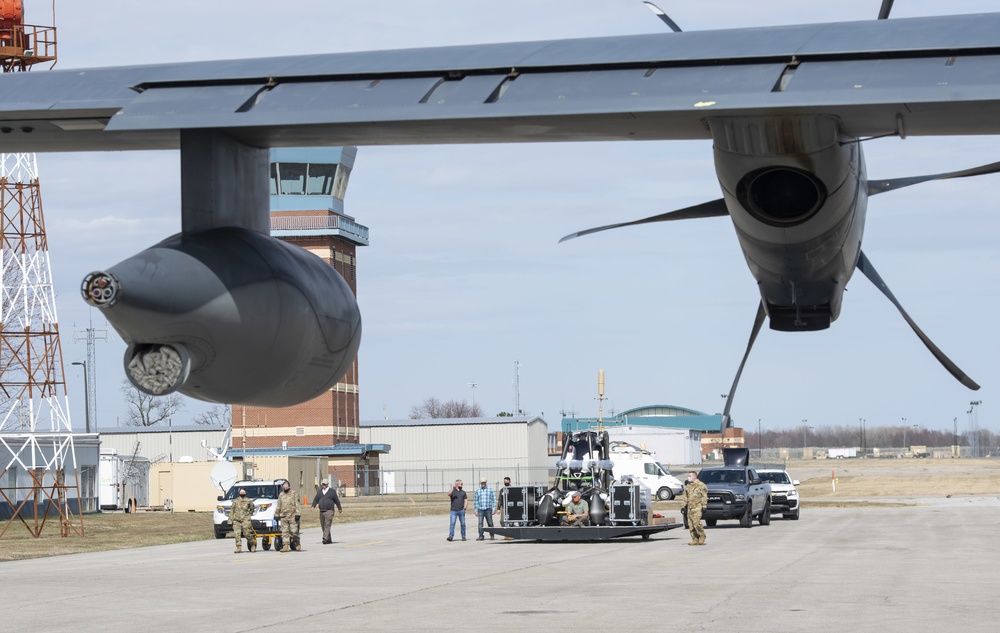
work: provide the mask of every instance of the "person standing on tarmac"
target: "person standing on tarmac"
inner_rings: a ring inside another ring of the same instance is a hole
[[[247,497],[247,492],[245,488],[240,488],[238,497],[233,500],[229,519],[233,527],[235,542],[235,553],[242,553],[242,541],[244,537],[247,539],[249,552],[256,551],[256,536],[252,528],[251,519],[254,512],[254,505],[252,500]]]
[[[683,493],[689,530],[692,538],[688,545],[704,545],[706,540],[704,528],[701,523],[703,511],[707,505],[707,486],[699,480],[696,472],[690,471]]]
[[[298,513],[298,502],[295,493],[291,490],[289,482],[285,481],[283,485],[283,489],[278,498],[275,515],[280,521],[283,546],[280,552],[289,552],[292,536],[292,527],[295,517]]]
[[[339,511],[343,512],[342,505],[336,490],[328,486],[328,482],[324,481],[321,488],[316,494],[312,503],[313,508],[319,506],[320,514],[320,520],[322,531],[322,544],[332,544],[332,539],[330,531],[335,512],[334,507]]]
[[[495,492],[488,485],[487,479],[483,478],[480,483],[480,487],[476,492],[474,498],[474,508],[478,517],[478,541],[484,540],[484,519],[490,528],[494,528],[492,516],[496,511],[497,502]],[[492,540],[496,538],[491,532],[490,539]]]

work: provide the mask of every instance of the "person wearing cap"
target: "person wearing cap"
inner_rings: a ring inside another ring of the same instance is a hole
[[[330,530],[335,513],[334,506],[338,511],[343,512],[341,502],[337,493],[333,488],[329,487],[327,482],[323,480],[321,488],[317,492],[312,503],[312,508],[319,506],[320,516],[320,522],[322,530],[322,544],[330,544],[332,541]]]
[[[565,507],[565,514],[561,521],[564,525],[585,526],[590,525],[589,508],[582,500],[580,491],[574,491],[572,495],[572,499]]]
[[[492,516],[496,511],[497,502],[494,490],[488,486],[487,478],[481,478],[480,485],[475,494],[474,501],[474,508],[477,514],[478,520],[478,541],[484,540],[484,519],[490,528],[494,528]],[[495,537],[491,532],[490,538],[492,541]]]
[[[249,552],[256,551],[256,536],[252,528],[251,519],[254,512],[254,505],[252,500],[247,497],[247,492],[245,488],[240,488],[238,497],[234,499],[231,506],[229,520],[232,524],[235,541],[235,553],[242,553],[242,541],[244,537],[247,539]]]

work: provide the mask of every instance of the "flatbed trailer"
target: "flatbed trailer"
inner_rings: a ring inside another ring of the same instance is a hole
[[[611,525],[597,526],[532,526],[483,528],[490,534],[518,539],[542,541],[583,542],[603,541],[620,538],[637,537],[647,540],[654,534],[682,527],[682,523],[663,523],[654,525],[624,526]]]

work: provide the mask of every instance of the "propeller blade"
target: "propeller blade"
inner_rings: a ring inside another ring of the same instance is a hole
[[[766,315],[763,299],[759,305],[752,330],[746,350],[735,377],[730,391],[726,399],[720,430],[720,435],[724,435],[724,431],[728,426],[730,418],[729,414],[737,387],[739,381],[746,362],[756,338],[760,331]]]
[[[661,9],[658,6],[651,2],[644,0],[644,4],[668,26],[674,32],[682,32],[681,28]]]
[[[884,180],[868,180],[868,192],[869,196],[929,181],[985,175],[1000,172],[1000,162],[984,165],[964,170],[930,175],[918,176]]]
[[[884,20],[888,18],[893,4],[894,0],[883,0],[880,9],[878,16],[878,20]]]
[[[725,205],[724,200],[720,198],[712,201],[639,220],[602,226],[584,230],[565,236],[558,241],[560,243],[583,236],[607,230],[629,226],[666,221],[728,216],[729,212]]]
[[[981,387],[954,364],[920,329],[905,311],[863,252],[861,252],[856,267],[891,301],[915,333],[941,364],[963,385],[972,390],[977,390]]]

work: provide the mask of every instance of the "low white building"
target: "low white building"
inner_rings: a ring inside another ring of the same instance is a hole
[[[456,479],[462,479],[470,496],[482,477],[486,477],[495,491],[504,477],[510,477],[513,485],[548,484],[547,448],[548,430],[546,422],[539,416],[450,418],[360,421],[360,442],[391,445],[392,450],[380,459],[382,493],[447,493]]]
[[[633,425],[606,427],[611,441],[623,441],[653,453],[656,461],[669,468],[671,466],[695,465],[701,463],[701,432],[693,429],[667,428]]]

